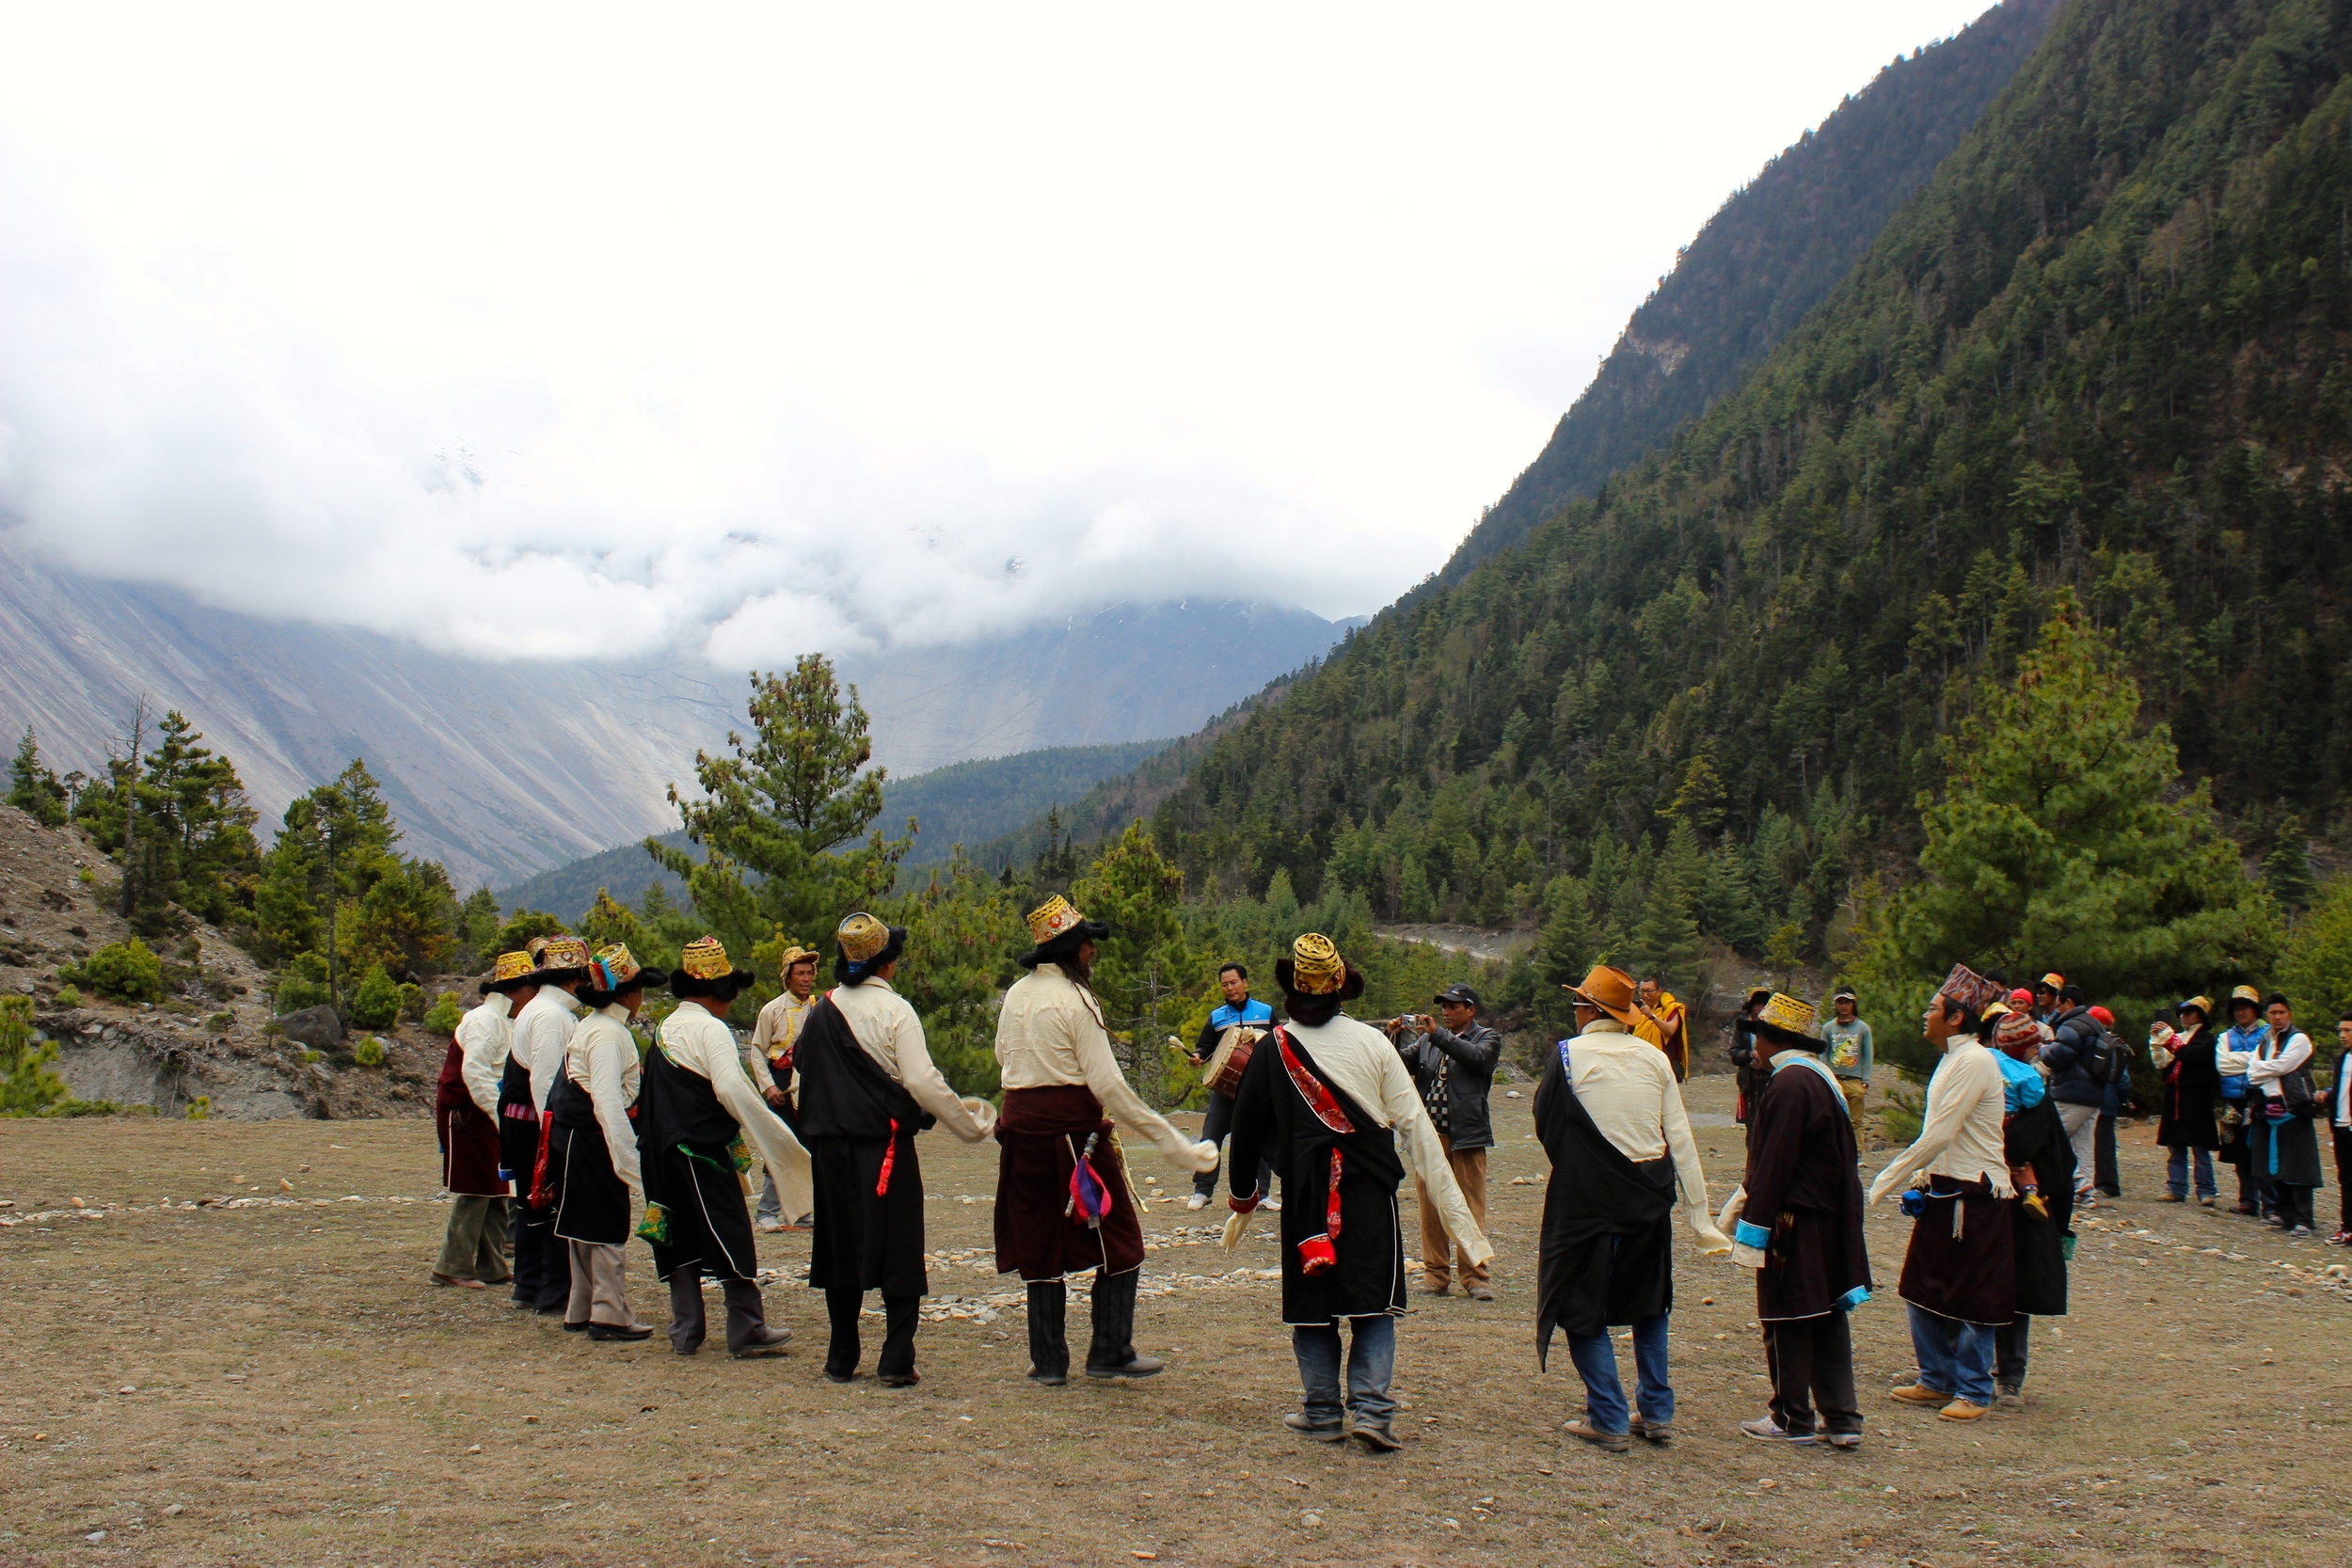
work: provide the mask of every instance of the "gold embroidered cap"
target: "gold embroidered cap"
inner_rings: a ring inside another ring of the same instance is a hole
[[[580,938],[564,935],[543,939],[537,953],[539,969],[553,971],[587,970],[593,961],[593,956],[586,942]]]
[[[1025,918],[1033,942],[1041,946],[1082,924],[1084,917],[1062,895],[1057,893]]]
[[[802,946],[796,942],[789,942],[779,958],[778,965],[779,974],[787,975],[792,967],[798,963],[806,962],[814,964],[821,961],[821,954],[815,949]]]
[[[2263,1006],[2263,999],[2258,990],[2250,985],[2241,985],[2234,988],[2231,993],[2230,1003],[2233,1007],[2239,1002],[2246,1002],[2253,1005],[2259,1012]]]
[[[532,956],[528,952],[517,951],[500,954],[496,959],[491,978],[492,985],[501,984],[527,976],[532,974],[534,966]]]
[[[1346,980],[1347,968],[1335,944],[1324,934],[1310,932],[1296,937],[1292,946],[1292,988],[1304,994],[1327,995],[1338,991]]]
[[[701,980],[718,979],[733,973],[733,965],[721,942],[715,936],[706,935],[685,945],[681,952],[680,968],[686,975]]]
[[[597,983],[596,989],[608,991],[617,991],[638,978],[643,970],[626,944],[615,943],[597,950],[592,963],[592,976]]]
[[[1797,1035],[1810,1037],[1816,1033],[1818,1014],[1814,1007],[1784,993],[1774,992],[1757,1015],[1758,1020]]]
[[[2213,1006],[2210,997],[2200,994],[2184,1000],[2173,1008],[2176,1014],[2193,1009],[2203,1019],[2210,1021]]]
[[[836,929],[836,940],[843,957],[853,964],[862,964],[871,959],[886,946],[890,940],[890,927],[867,911],[857,911],[845,918]]]

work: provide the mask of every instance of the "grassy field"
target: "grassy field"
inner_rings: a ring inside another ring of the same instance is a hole
[[[1892,1287],[1904,1230],[1890,1204],[1870,1228],[1883,1295],[1856,1320],[1868,1441],[1859,1454],[1771,1448],[1736,1433],[1765,1396],[1746,1274],[1684,1255],[1673,1342],[1680,1441],[1618,1457],[1585,1449],[1558,1430],[1581,1399],[1565,1351],[1538,1376],[1532,1345],[1533,1248],[1545,1169],[1521,1100],[1500,1100],[1493,1182],[1498,1301],[1417,1300],[1400,1333],[1401,1454],[1302,1444],[1279,1425],[1297,1392],[1273,1282],[1270,1241],[1228,1259],[1175,1199],[1153,1203],[1138,1343],[1172,1367],[1143,1385],[1039,1389],[1025,1382],[1022,1321],[988,1263],[993,1150],[926,1136],[934,1290],[946,1295],[918,1340],[923,1385],[906,1392],[822,1381],[819,1305],[797,1283],[770,1289],[770,1317],[800,1335],[787,1357],[750,1362],[590,1342],[505,1307],[502,1293],[430,1289],[425,1275],[445,1216],[426,1123],[0,1122],[0,1562],[319,1563],[1707,1563],[1869,1564],[2065,1563],[2343,1564],[2352,1554],[2342,1487],[2352,1467],[2352,1296],[2320,1271],[2352,1253],[2279,1239],[2245,1220],[2151,1202],[2162,1182],[2146,1125],[2125,1133],[2125,1198],[2084,1227],[2073,1318],[2040,1328],[2028,1408],[1962,1429],[1883,1398],[1911,1362]],[[1711,1180],[1735,1179],[1740,1132],[1702,1129]],[[652,1322],[663,1301],[643,1247],[632,1247],[632,1302]],[[763,1237],[763,1260],[796,1275],[806,1239]],[[1693,1085],[1694,1110],[1726,1111],[1727,1084]],[[1137,1166],[1179,1196],[1179,1178],[1147,1157]]]

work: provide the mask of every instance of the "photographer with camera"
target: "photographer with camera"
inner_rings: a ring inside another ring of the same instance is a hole
[[[1416,1085],[1473,1219],[1483,1232],[1486,1224],[1487,1151],[1493,1145],[1488,1100],[1502,1040],[1495,1030],[1477,1022],[1479,999],[1470,987],[1457,983],[1434,997],[1443,1022],[1425,1015],[1407,1015],[1389,1022],[1388,1031]],[[1423,1181],[1417,1176],[1422,1239],[1423,1293],[1444,1295],[1450,1290],[1455,1248]],[[1466,1295],[1480,1301],[1493,1300],[1487,1263],[1472,1261],[1463,1251],[1457,1267]]]

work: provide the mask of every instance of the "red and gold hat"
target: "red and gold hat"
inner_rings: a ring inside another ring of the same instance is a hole
[[[683,974],[698,980],[710,980],[724,977],[734,972],[732,962],[720,940],[713,935],[707,935],[686,944],[681,953],[680,967]]]
[[[841,959],[847,967],[846,978],[853,982],[892,962],[903,952],[907,936],[906,927],[890,926],[867,911],[857,911],[845,918],[836,928],[835,938]]]
[[[540,945],[537,956],[539,969],[548,972],[586,972],[595,958],[585,941],[566,934],[545,939]]]
[[[1040,946],[1084,924],[1084,916],[1058,892],[1026,916],[1028,928],[1034,942]]]
[[[488,990],[508,990],[521,985],[538,983],[532,956],[524,950],[499,954],[491,975],[482,988]]]
[[[720,939],[707,933],[682,947],[678,970],[669,978],[670,992],[683,1000],[718,999],[721,1005],[714,1010],[723,1012],[725,1004],[756,982],[753,974],[736,968]]]
[[[589,965],[591,984],[599,992],[615,992],[630,989],[660,987],[669,978],[662,971],[644,967],[636,960],[626,944],[614,943],[597,950]]]

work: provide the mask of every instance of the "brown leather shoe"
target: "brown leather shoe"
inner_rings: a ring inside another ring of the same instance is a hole
[[[1581,1416],[1565,1422],[1563,1430],[1583,1441],[1610,1452],[1624,1453],[1629,1449],[1630,1440],[1629,1433],[1612,1433],[1604,1432],[1593,1425],[1587,1417]]]
[[[1957,1421],[1972,1421],[1984,1418],[1989,1412],[1989,1407],[1960,1399],[1955,1399],[1937,1412],[1940,1418]]]
[[[1889,1390],[1889,1397],[1899,1402],[1920,1406],[1942,1406],[1953,1399],[1949,1393],[1932,1388],[1921,1384],[1915,1383],[1895,1387]]]

